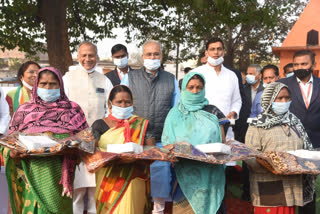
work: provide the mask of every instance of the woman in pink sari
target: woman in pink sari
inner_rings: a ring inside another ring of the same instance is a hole
[[[74,170],[75,163],[75,159],[69,156],[46,156],[48,157],[31,156],[26,159],[24,154],[19,153],[15,150],[10,150],[2,147],[1,152],[5,160],[6,174],[8,183],[10,199],[13,213],[72,213],[72,199],[66,196],[71,196]],[[76,103],[69,101],[65,94],[61,74],[58,70],[51,67],[40,69],[35,82],[35,86],[32,91],[32,100],[20,106],[14,114],[9,129],[9,134],[14,132],[33,133],[45,133],[59,139],[73,135],[88,127],[84,114],[80,107]]]

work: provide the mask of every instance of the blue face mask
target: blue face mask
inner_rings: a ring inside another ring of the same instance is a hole
[[[38,86],[37,91],[37,95],[43,100],[47,102],[53,102],[59,99],[60,97],[60,88],[56,89],[49,89],[39,88]]]
[[[131,117],[132,115],[133,110],[133,106],[125,107],[126,108],[115,106],[116,105],[112,105],[112,116],[113,116],[118,119],[127,119]]]
[[[291,102],[291,101],[287,102],[273,102],[272,104],[272,108],[270,109],[274,110],[272,111],[278,115],[281,115],[286,113],[287,112],[288,112]]]

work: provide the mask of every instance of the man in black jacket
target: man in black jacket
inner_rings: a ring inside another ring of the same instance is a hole
[[[293,60],[294,76],[293,76],[279,80],[279,82],[286,84],[289,88],[291,92],[291,98],[292,102],[289,110],[299,118],[303,125],[309,137],[314,148],[319,148],[320,146],[320,79],[313,76],[312,72],[315,66],[315,55],[312,51],[308,50],[297,51],[294,55]],[[303,207],[299,209],[299,213],[308,214],[315,213],[315,194],[313,201]]]
[[[125,74],[127,74],[131,69],[128,65],[128,54],[127,49],[124,45],[120,44],[116,44],[118,45],[114,45],[111,50],[112,56],[113,61],[116,66],[117,67],[113,70],[107,73],[106,74],[106,75],[110,80],[112,82],[113,86],[119,85],[121,81]]]

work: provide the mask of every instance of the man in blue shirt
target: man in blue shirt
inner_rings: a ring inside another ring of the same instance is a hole
[[[269,65],[264,66],[261,72],[262,74],[263,86],[264,88],[268,86],[268,84],[269,84],[278,80],[279,76],[279,70],[277,66],[271,64],[267,64]],[[250,118],[254,118],[255,117],[262,112],[261,103],[261,96],[263,92],[263,90],[259,92],[256,95],[252,105],[251,110]]]

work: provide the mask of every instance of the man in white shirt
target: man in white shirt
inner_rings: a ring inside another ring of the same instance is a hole
[[[7,133],[8,128],[10,121],[11,117],[10,119],[9,107],[7,101],[5,99],[5,95],[2,89],[0,87],[0,137],[1,137]]]
[[[125,74],[127,74],[131,69],[128,64],[128,54],[127,49],[124,45],[120,44],[117,44],[112,47],[111,51],[113,62],[116,67],[115,69],[107,73],[106,74],[106,75],[110,80],[112,82],[113,86],[119,85],[123,78]]]
[[[238,79],[235,73],[223,66],[224,56],[225,53],[223,41],[218,38],[214,38],[209,40],[206,44],[206,49],[205,53],[207,57],[207,63],[193,70],[193,71],[198,72],[204,75],[206,82],[205,91],[206,89],[206,97],[210,104],[214,105],[220,109],[229,119],[237,119],[241,108],[242,102],[240,94],[239,87]],[[229,127],[227,135],[227,140],[233,138],[233,134],[231,129]]]
[[[78,50],[78,59],[79,65],[75,66],[70,66],[68,71],[63,78],[64,84],[65,92],[69,99],[79,104],[85,114],[89,126],[91,126],[94,121],[98,119],[102,119],[108,113],[107,102],[109,93],[113,86],[109,79],[104,75],[97,71],[97,62],[98,58],[96,45],[90,42],[86,41],[80,44]],[[96,213],[94,194],[95,194],[95,174],[87,171],[84,163],[82,161],[78,167],[76,167],[74,183],[73,212],[76,213],[83,213],[84,209],[84,196],[88,191],[88,200],[87,213],[93,214]]]
[[[94,121],[102,118],[108,114],[108,102],[107,102],[109,93],[113,86],[110,80],[104,75],[100,73],[97,67],[97,62],[98,58],[96,45],[88,41],[84,41],[79,45],[78,52],[78,59],[79,65],[69,67],[69,71],[63,77],[65,92],[69,99],[79,104],[85,114],[89,126],[91,126]]]

